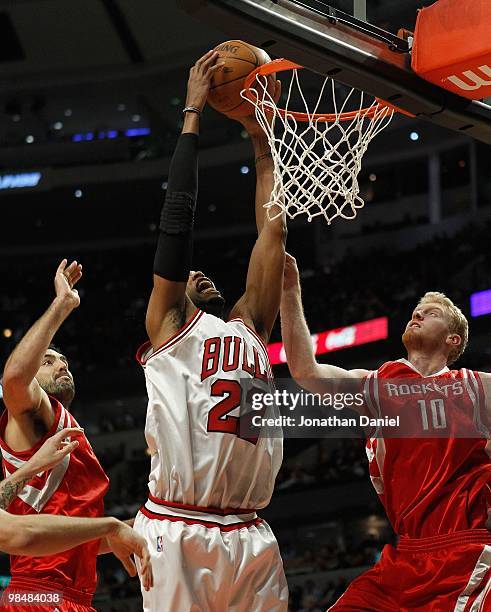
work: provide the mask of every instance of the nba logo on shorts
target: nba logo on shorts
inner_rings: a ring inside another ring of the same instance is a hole
[[[157,552],[162,552],[163,550],[163,536],[157,536]]]

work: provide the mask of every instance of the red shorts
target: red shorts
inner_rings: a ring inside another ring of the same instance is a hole
[[[47,585],[34,580],[13,578],[0,600],[0,612],[97,612],[91,605],[92,595],[70,588],[52,583]]]
[[[397,548],[390,545],[385,546],[380,561],[371,569],[353,581],[347,590],[328,611],[335,612],[491,612],[491,534],[486,530],[469,530],[447,535],[420,539],[401,538]]]

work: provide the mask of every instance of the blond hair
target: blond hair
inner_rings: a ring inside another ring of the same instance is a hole
[[[447,359],[447,365],[450,365],[458,359],[463,354],[468,343],[468,322],[465,316],[459,307],[454,304],[444,293],[438,292],[427,292],[419,301],[417,307],[425,303],[431,302],[439,304],[443,309],[449,320],[449,329],[450,333],[459,335],[461,339],[460,345],[453,347],[450,352]]]

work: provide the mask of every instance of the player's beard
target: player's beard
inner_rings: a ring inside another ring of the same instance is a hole
[[[40,382],[40,385],[46,393],[56,399],[66,408],[68,408],[72,402],[75,394],[75,385],[73,379],[60,379]]]
[[[203,300],[195,299],[194,302],[197,308],[198,308],[209,314],[213,315],[219,318],[223,318],[224,312],[225,301],[221,294],[213,297],[208,300]]]
[[[435,351],[439,351],[441,347],[442,338],[436,335],[426,336],[420,332],[415,332],[410,328],[403,333],[402,341],[408,353],[414,351],[422,351],[427,353],[431,353]]]
[[[412,343],[414,339],[414,335],[411,330],[412,329],[407,329],[403,332],[402,339],[403,345],[407,347],[408,344],[412,344]]]
[[[423,339],[420,334],[415,334],[411,328],[406,329],[402,336],[402,341],[407,351],[421,349],[423,345]]]

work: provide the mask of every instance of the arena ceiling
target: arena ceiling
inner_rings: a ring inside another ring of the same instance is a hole
[[[162,73],[188,64],[204,50],[223,39],[223,34],[190,18],[176,6],[175,0],[70,0],[69,4],[61,0],[0,0],[0,11],[2,40],[0,85],[3,91],[72,81],[78,78],[101,78],[143,68]],[[390,0],[367,0],[369,20],[393,29],[403,24],[410,27],[417,9],[423,2],[416,0],[403,0],[395,3]],[[334,0],[330,4],[349,11],[352,0]]]
[[[43,146],[70,143],[74,133],[110,130],[123,130],[150,122],[156,130],[173,135],[179,123],[188,68],[197,57],[226,38],[223,33],[197,21],[183,12],[172,0],[0,0],[0,167],[26,167],[38,144]],[[417,8],[423,3],[418,0],[367,0],[369,21],[395,31],[401,25],[412,28]],[[210,113],[211,126],[216,126],[217,144],[224,123],[222,118]],[[353,0],[332,0],[330,4],[343,10],[351,11]],[[38,158],[50,159],[45,150],[40,148]]]

